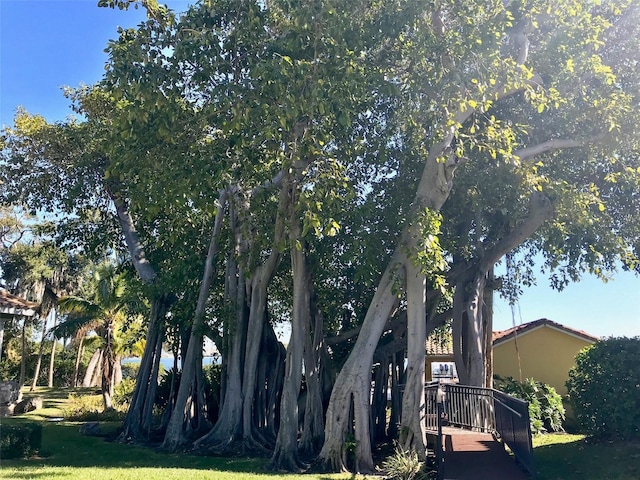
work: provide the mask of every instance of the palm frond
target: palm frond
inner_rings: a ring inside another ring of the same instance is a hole
[[[88,316],[98,317],[104,314],[104,310],[100,305],[78,296],[68,296],[60,299],[58,305],[62,313],[69,313],[80,314]]]
[[[78,314],[68,314],[65,320],[50,330],[58,338],[69,337],[77,335],[81,331],[87,332],[95,328],[101,324],[100,319],[93,316],[82,315]]]

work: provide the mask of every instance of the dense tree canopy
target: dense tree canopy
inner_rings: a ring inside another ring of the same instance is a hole
[[[122,30],[109,47],[109,67],[101,84],[67,92],[82,120],[53,124],[20,110],[13,126],[2,133],[2,202],[57,214],[56,237],[60,244],[96,256],[112,253],[125,254],[143,286],[150,304],[146,348],[122,439],[144,439],[152,432],[151,415],[160,351],[166,338],[183,357],[183,371],[162,426],[165,449],[194,448],[216,453],[240,449],[272,452],[272,467],[296,470],[304,466],[299,452],[316,457],[323,468],[372,470],[372,441],[399,434],[404,446],[425,454],[422,410],[426,334],[451,319],[458,370],[467,384],[486,385],[491,318],[486,295],[497,289],[513,297],[532,274],[530,259],[541,254],[557,288],[587,272],[604,277],[619,267],[639,269],[638,65],[640,12],[637,2],[531,1],[256,2],[241,0],[206,0],[177,16],[148,0],[149,19],[136,29]],[[215,342],[223,358],[222,406],[216,425],[209,425],[203,389],[202,346],[205,335]],[[492,267],[506,255],[518,258],[508,282],[492,280]],[[273,333],[276,322],[291,322],[286,351]],[[355,464],[347,465],[347,439],[355,438]],[[385,411],[388,387],[392,389],[391,421]],[[123,7],[135,2],[100,2]]]

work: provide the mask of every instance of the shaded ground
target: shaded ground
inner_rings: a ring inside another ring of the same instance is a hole
[[[513,458],[505,450],[502,444],[494,440],[492,435],[488,434],[473,432],[455,428],[445,428],[443,432],[444,454],[444,479],[449,480],[526,480],[530,477],[517,465]]]
[[[537,480],[640,480],[640,441],[632,442],[593,442],[581,435],[561,434],[548,434],[533,438],[534,452],[537,471]]]

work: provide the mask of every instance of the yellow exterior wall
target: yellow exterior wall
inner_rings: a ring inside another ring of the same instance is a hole
[[[574,358],[581,349],[593,343],[587,340],[556,329],[544,324],[538,328],[517,336],[518,348],[522,373],[522,379],[531,378],[554,387],[561,396],[567,394],[565,383],[568,379],[568,372],[575,364]],[[520,379],[518,364],[518,357],[516,353],[515,340],[512,338],[494,347],[493,352],[493,362],[494,374],[504,377],[510,376],[517,380]]]

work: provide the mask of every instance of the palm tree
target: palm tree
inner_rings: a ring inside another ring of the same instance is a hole
[[[102,362],[101,389],[104,401],[105,411],[113,408],[112,400],[115,380],[117,358],[115,337],[116,331],[127,320],[127,310],[131,303],[127,286],[127,277],[125,272],[118,271],[116,265],[109,263],[103,263],[96,268],[81,296],[68,296],[59,300],[60,311],[66,314],[66,320],[56,328],[56,334],[66,336],[72,333],[80,333],[83,338],[86,331],[93,330],[101,340]]]

